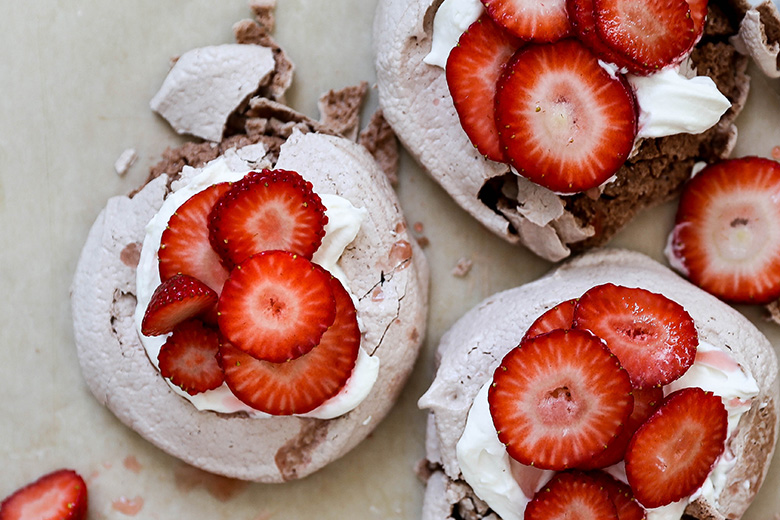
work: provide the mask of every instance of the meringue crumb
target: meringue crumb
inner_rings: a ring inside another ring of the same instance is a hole
[[[473,265],[473,261],[470,259],[465,257],[461,257],[457,262],[451,272],[453,276],[460,277],[465,277],[470,271]]]
[[[117,175],[122,176],[126,174],[130,167],[134,164],[138,157],[135,149],[129,148],[124,150],[116,160],[114,164],[114,168]]]
[[[780,145],[776,146],[774,146],[771,151],[772,158],[776,160],[780,160]]]

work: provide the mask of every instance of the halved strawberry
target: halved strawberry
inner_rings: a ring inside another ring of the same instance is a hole
[[[158,361],[161,374],[190,395],[196,394],[217,388],[223,383],[224,378],[222,370],[217,361],[220,339],[217,331],[206,327],[198,320],[193,319],[178,325],[162,347],[158,355]]]
[[[687,184],[681,197],[674,227],[667,252],[673,265],[679,266],[693,283],[720,298],[729,302],[763,304],[780,298],[780,175],[780,163],[767,159],[755,157],[745,157],[710,165],[700,172]]]
[[[592,479],[607,492],[608,496],[615,506],[617,512],[618,520],[645,520],[647,515],[645,509],[637,503],[629,486],[623,482],[617,480],[607,473],[603,471],[592,471],[585,474]]]
[[[88,501],[88,495],[86,483],[80,475],[73,470],[61,469],[48,474],[18,490],[4,500],[0,505],[0,520],[81,520],[87,517]]]
[[[333,323],[336,316],[336,305],[330,280],[332,275],[305,258],[286,251],[266,251],[249,258],[234,268],[224,286],[218,302],[218,321],[220,330],[231,344],[256,358],[278,363],[294,359],[308,352],[319,343],[323,334]]]
[[[523,340],[529,339],[536,336],[558,329],[562,329],[566,330],[572,328],[574,311],[576,305],[577,299],[572,299],[563,302],[549,309],[536,319],[525,333]]]
[[[144,335],[153,336],[170,333],[179,324],[191,318],[208,313],[213,309],[218,300],[217,293],[202,282],[190,276],[182,274],[177,274],[161,283],[153,293],[142,320],[141,330]]]
[[[337,313],[334,323],[323,335],[319,344],[306,354],[294,360],[278,364],[256,359],[224,342],[220,347],[221,364],[224,370],[226,383],[239,399],[253,408],[275,415],[301,414],[311,411],[339,392],[351,375],[357,359],[361,338],[354,305],[349,295],[336,278],[330,278],[330,283],[336,302]]]
[[[177,274],[185,274],[198,279],[219,294],[229,272],[222,264],[219,256],[212,247],[209,240],[208,217],[217,199],[231,188],[229,183],[218,183],[196,194],[179,207],[169,220],[166,228],[162,233],[160,246],[158,253],[160,277],[163,281]]]
[[[552,44],[528,45],[520,49],[508,64],[498,81],[496,95],[496,120],[500,141],[511,164],[525,177],[556,192],[569,193],[584,191],[602,184],[622,166],[632,149],[637,127],[634,93],[623,79],[612,77],[599,63],[595,55],[578,41],[568,39]]]
[[[489,16],[498,23],[517,36],[527,41],[551,42],[559,40],[569,35],[571,28],[564,0],[553,0],[542,2],[535,0],[481,0]]]
[[[536,493],[526,508],[524,520],[546,520],[581,519],[618,520],[618,515],[614,504],[610,499],[606,490],[597,482],[585,474],[578,472],[563,472],[555,475],[548,484]]]
[[[626,56],[646,69],[659,69],[679,61],[692,46],[697,37],[687,0],[659,0],[652,2],[638,2],[634,0],[594,0],[596,27],[600,37],[607,45]]]
[[[575,310],[574,319],[574,328],[588,330],[605,341],[610,350],[615,354],[630,376],[634,387],[643,388],[667,384],[681,376],[693,364],[698,344],[698,335],[693,320],[682,306],[660,294],[643,289],[604,284],[590,289],[581,297]]]
[[[720,397],[699,388],[685,388],[668,395],[661,406],[634,435],[626,453],[626,472],[629,483],[638,501],[647,508],[659,507],[679,500],[691,494],[703,484],[719,456],[723,453],[727,434],[727,413]]]
[[[502,162],[506,159],[499,143],[494,114],[494,106],[496,83],[505,65],[521,44],[521,40],[506,31],[487,16],[483,16],[471,25],[461,36],[458,44],[450,53],[445,70],[449,90],[462,127],[478,151],[491,160]]]
[[[527,340],[507,354],[495,372],[488,396],[491,413],[499,438],[506,446],[509,455],[519,462],[543,469],[560,470],[573,467],[597,454],[614,438],[619,434],[633,407],[630,382],[627,373],[600,340],[591,334],[580,330],[563,331],[558,330]]]
[[[209,217],[210,240],[213,247],[228,265],[237,265],[252,255],[268,250],[286,250],[310,259],[321,243],[327,218],[320,197],[313,192],[312,185],[295,172],[282,170],[252,172],[238,182],[217,201]]]
[[[706,17],[708,13],[708,4],[709,0],[686,0],[689,7],[695,35],[693,45],[695,45],[701,38],[703,34],[706,21]]]

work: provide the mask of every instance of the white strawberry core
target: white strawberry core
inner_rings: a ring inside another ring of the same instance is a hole
[[[770,215],[777,212],[770,208],[766,208],[766,202],[760,200],[761,195],[757,194],[756,198],[750,196],[751,200],[729,201],[721,207],[713,207],[712,216],[720,215],[713,221],[711,232],[713,239],[713,243],[719,252],[718,257],[725,262],[739,264],[756,262],[761,263],[768,260],[767,255],[772,255],[776,252],[770,245],[777,242],[778,238],[772,234]]]

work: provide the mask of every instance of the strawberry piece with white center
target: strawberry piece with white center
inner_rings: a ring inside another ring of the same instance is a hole
[[[618,520],[646,520],[646,511],[637,502],[634,498],[631,488],[623,482],[617,480],[607,473],[602,471],[592,471],[585,474],[595,481],[606,493],[615,506],[618,518]]]
[[[671,263],[677,267],[695,284],[725,301],[736,303],[764,304],[780,298],[780,181],[780,163],[755,156],[725,161],[708,166],[689,181],[681,197],[667,253]]]
[[[685,388],[668,395],[661,406],[635,434],[629,446],[625,457],[627,478],[637,500],[647,508],[657,508],[688,496],[702,486],[719,456],[723,453],[727,434],[727,413],[720,397],[699,388]]]
[[[206,327],[199,320],[189,320],[177,326],[161,348],[158,357],[158,363],[161,374],[190,395],[196,394],[217,388],[223,383],[224,378],[222,370],[217,361],[220,339],[217,331]]]
[[[198,279],[218,293],[230,273],[222,264],[220,257],[211,246],[209,239],[208,218],[211,211],[218,198],[230,189],[230,183],[219,183],[197,193],[180,206],[171,217],[161,237],[161,243],[158,253],[160,277],[163,281],[177,274],[185,274]]]
[[[356,312],[351,297],[336,278],[330,278],[330,284],[335,298],[337,311],[334,323],[323,335],[319,344],[308,353],[294,360],[276,364],[259,360],[226,343],[220,346],[221,363],[225,373],[225,380],[231,390],[241,401],[258,410],[275,415],[303,414],[316,408],[338,393],[348,380],[354,368],[360,347],[361,335],[357,322]]]
[[[577,299],[572,299],[563,302],[546,311],[533,322],[523,337],[523,341],[527,339],[559,329],[567,330],[572,328],[573,323],[574,311],[576,305]]]
[[[170,333],[179,324],[191,318],[207,314],[212,311],[218,300],[217,293],[202,282],[190,276],[182,274],[177,274],[161,283],[152,295],[141,323],[141,332],[147,336],[155,336]]]
[[[595,55],[578,41],[567,39],[556,43],[527,45],[519,50],[506,67],[497,84],[495,117],[500,139],[510,164],[522,175],[532,181],[559,193],[572,193],[584,191],[604,183],[622,166],[632,149],[637,129],[636,105],[633,92],[623,79],[612,77],[599,63]]]
[[[260,172],[252,172],[236,183],[216,203],[209,217],[210,239],[212,246],[229,266],[236,265],[253,255],[268,250],[286,250],[309,259],[319,247],[325,233],[324,227],[328,220],[320,197],[313,192],[312,185],[295,172],[283,170],[264,170]]]
[[[577,465],[601,452],[608,443],[619,434],[633,407],[630,382],[627,373],[600,340],[588,332],[576,330],[567,331],[558,330],[527,340],[507,354],[495,372],[488,396],[490,410],[499,439],[505,445],[510,456],[521,463],[543,469],[563,470]]]
[[[559,40],[570,34],[571,27],[566,9],[566,0],[551,0],[543,2],[536,0],[481,0],[489,16],[498,23],[517,36],[527,41],[551,42]]]
[[[259,359],[279,363],[300,357],[317,345],[336,317],[336,304],[330,282],[331,274],[305,258],[286,251],[267,251],[251,257],[234,268],[225,284],[217,306],[219,328],[228,341],[234,346]]]
[[[598,519],[603,520],[619,520],[615,505],[610,499],[606,490],[597,482],[585,474],[578,472],[565,472],[556,474],[541,490],[536,493],[526,508],[524,520]]]
[[[496,83],[505,65],[522,43],[520,39],[509,33],[487,16],[483,16],[475,22],[461,35],[458,44],[450,53],[445,70],[449,90],[462,127],[478,151],[491,160],[504,162],[505,158],[499,142],[494,113],[494,106]]]
[[[82,520],[86,518],[88,506],[88,495],[86,483],[80,475],[73,470],[61,469],[45,475],[34,482],[16,491],[0,503],[0,520]]]
[[[688,3],[684,0],[659,0],[651,2],[639,2],[635,0],[593,0],[596,20],[596,28],[601,39],[609,46],[638,64],[644,69],[656,70],[681,61],[698,37],[695,30]]]
[[[683,375],[693,363],[698,345],[698,335],[692,318],[682,306],[666,297],[643,289],[604,284],[590,289],[581,297],[575,310],[574,322],[575,328],[588,330],[605,341],[630,376],[635,388],[644,388],[668,384]]]

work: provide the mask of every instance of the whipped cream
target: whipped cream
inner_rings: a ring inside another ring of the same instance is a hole
[[[470,409],[464,431],[456,447],[457,458],[464,479],[474,490],[477,496],[483,500],[504,520],[522,520],[526,506],[536,492],[553,476],[555,472],[523,465],[511,459],[497,435],[490,413],[487,395],[492,379],[482,386]],[[724,350],[704,342],[700,342],[694,363],[682,377],[664,387],[665,394],[687,387],[699,387],[720,396],[728,414],[728,431],[727,446],[743,414],[749,410],[753,400],[759,393],[757,382]],[[704,494],[714,503],[725,486],[728,472],[736,463],[727,449],[717,461],[702,487],[686,499],[658,508],[648,510],[648,520],[680,520],[687,504]],[[625,471],[622,462],[605,470],[615,477],[626,482]]]
[[[193,195],[216,183],[237,181],[253,170],[251,160],[241,160],[240,149],[238,154],[217,158],[198,170],[186,167],[182,174],[182,178],[189,178],[189,182],[174,184],[174,191],[166,198],[157,214],[148,224],[137,271],[137,305],[135,315],[135,322],[139,337],[152,364],[159,369],[157,357],[168,336],[146,336],[141,333],[141,321],[154,291],[161,282],[159,274],[157,254],[162,234],[174,212]],[[356,237],[366,213],[365,208],[356,208],[345,198],[329,194],[320,194],[328,219],[322,244],[313,257],[312,261],[322,266],[339,280],[354,300],[345,275],[338,263],[345,248]],[[367,353],[361,348],[353,371],[344,388],[336,395],[315,409],[301,416],[323,419],[330,419],[345,414],[358,406],[369,394],[377,378],[380,362],[378,358]],[[250,407],[237,399],[225,384],[215,389],[191,396],[166,379],[170,387],[177,393],[190,401],[198,410],[225,413],[244,412],[254,418],[266,418],[272,416]]]

